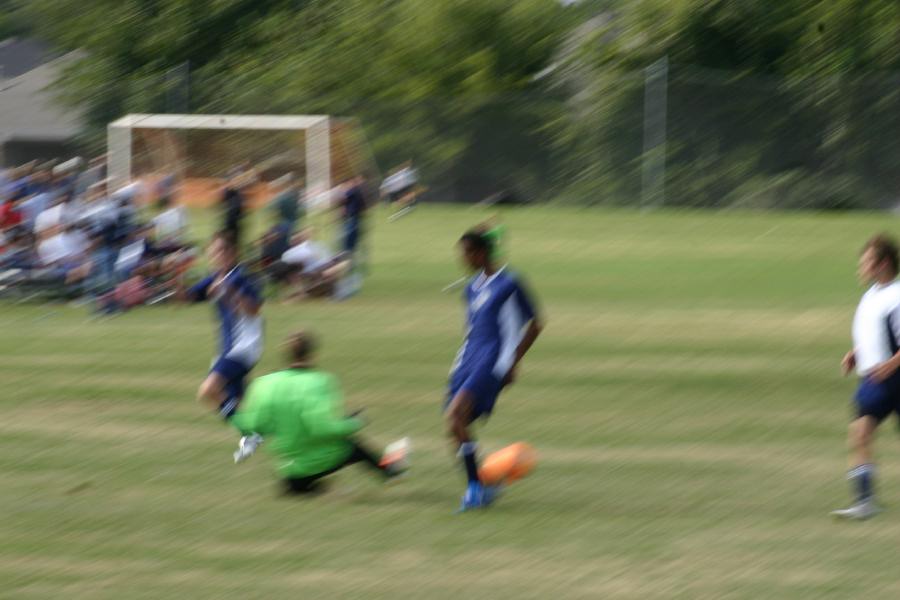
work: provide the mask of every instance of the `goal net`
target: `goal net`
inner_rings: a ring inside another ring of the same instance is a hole
[[[247,189],[250,203],[256,206],[269,200],[272,187],[270,183],[289,173],[305,185],[308,202],[314,204],[327,202],[332,187],[356,175],[378,176],[377,169],[368,149],[361,129],[355,121],[322,115],[297,115],[291,116],[140,114],[130,114],[108,125],[108,173],[112,185],[117,187],[140,181],[145,200],[151,198],[163,185],[169,189],[176,202],[193,206],[209,206],[218,201],[223,185],[234,172],[252,173],[254,183]]]

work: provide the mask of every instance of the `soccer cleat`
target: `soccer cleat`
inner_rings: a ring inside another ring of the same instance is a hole
[[[832,516],[839,519],[854,520],[865,520],[875,516],[883,510],[876,505],[874,501],[870,499],[857,502],[845,509],[836,510],[831,512]]]
[[[409,456],[411,448],[410,440],[407,436],[390,444],[386,447],[379,464],[387,473],[388,477],[393,478],[397,477],[405,473],[410,468],[410,461]]]
[[[258,447],[263,443],[264,439],[261,435],[254,433],[250,435],[241,437],[238,449],[233,453],[235,465],[247,459],[254,454]]]
[[[502,485],[492,485],[486,486],[479,482],[470,482],[462,499],[460,508],[458,512],[465,512],[471,510],[488,507],[498,498],[502,490]]]

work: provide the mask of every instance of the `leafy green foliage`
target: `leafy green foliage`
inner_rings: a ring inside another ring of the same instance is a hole
[[[14,3],[36,29],[63,49],[85,49],[85,57],[66,71],[61,84],[64,99],[85,108],[88,139],[102,147],[106,123],[126,112],[323,113],[358,117],[384,167],[414,157],[429,184],[441,197],[471,200],[505,189],[534,196],[571,198],[580,202],[631,203],[640,194],[645,111],[643,69],[666,55],[669,60],[667,174],[668,201],[674,204],[720,205],[753,181],[800,180],[847,181],[862,205],[880,204],[898,195],[900,164],[900,85],[900,5],[894,0],[759,0],[586,1],[567,7],[549,0],[194,0],[37,0]]]

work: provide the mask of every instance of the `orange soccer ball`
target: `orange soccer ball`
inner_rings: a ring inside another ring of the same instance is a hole
[[[479,470],[479,477],[484,484],[493,485],[501,483],[510,483],[526,476],[532,471],[536,464],[537,455],[533,447],[523,442],[517,442],[488,455],[484,460]]]

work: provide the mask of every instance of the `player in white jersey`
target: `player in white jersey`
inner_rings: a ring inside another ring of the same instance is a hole
[[[832,512],[834,517],[859,520],[871,517],[881,511],[875,502],[874,488],[875,468],[872,449],[875,431],[881,422],[892,413],[900,413],[900,344],[900,283],[897,279],[898,271],[898,250],[895,242],[886,236],[879,234],[868,241],[859,260],[858,276],[863,283],[871,286],[864,294],[855,313],[852,329],[853,347],[842,360],[842,368],[845,375],[855,370],[859,378],[859,385],[855,395],[855,417],[849,426],[848,437],[850,454],[848,478],[855,489],[855,501],[850,507]]]

